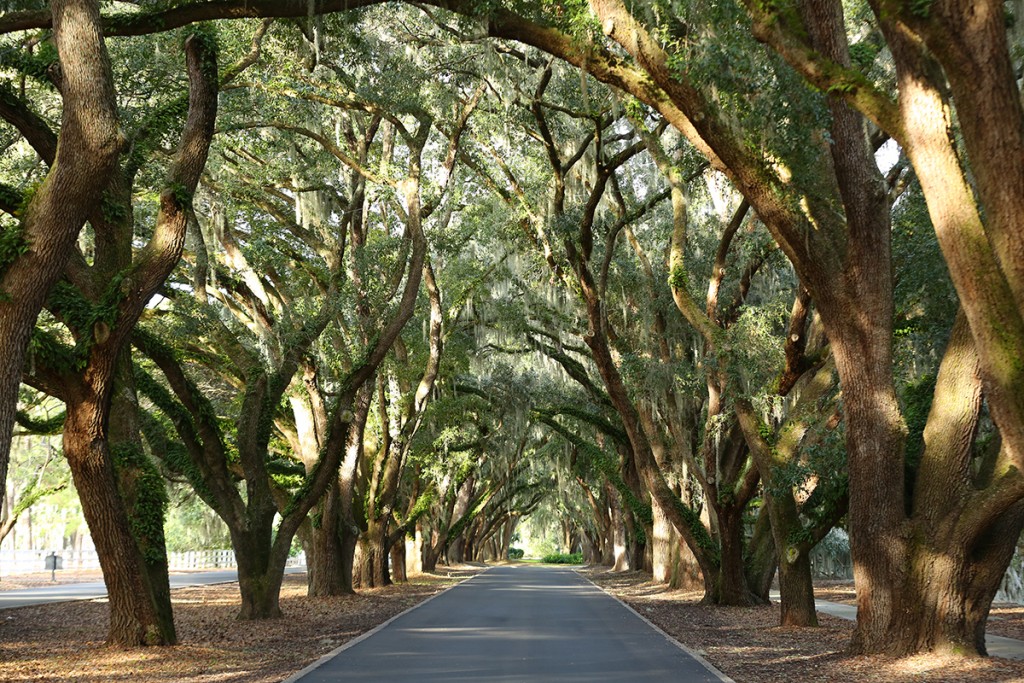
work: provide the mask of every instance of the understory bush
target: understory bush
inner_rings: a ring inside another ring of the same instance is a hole
[[[553,564],[582,564],[583,560],[582,553],[574,553],[570,554],[564,553],[549,553],[542,558],[542,563]]]

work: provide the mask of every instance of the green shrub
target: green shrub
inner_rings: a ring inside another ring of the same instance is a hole
[[[515,560],[521,559],[525,556],[525,551],[521,549],[515,548],[510,548],[508,552],[508,559]]]
[[[571,554],[561,553],[552,553],[545,555],[542,559],[542,563],[553,564],[582,564],[583,560],[582,553],[575,553]]]

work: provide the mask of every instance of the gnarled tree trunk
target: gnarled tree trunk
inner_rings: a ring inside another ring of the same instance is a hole
[[[66,419],[64,431],[64,450],[82,506],[83,513],[95,543],[110,601],[110,626],[107,640],[109,644],[127,647],[175,643],[174,623],[166,618],[153,599],[154,594],[143,558],[132,532],[131,523],[119,489],[102,421],[107,397],[82,386],[66,403]]]
[[[284,563],[272,562],[272,548],[270,542],[270,534],[265,533],[263,524],[256,524],[253,532],[231,529],[232,543],[235,550],[238,569],[238,578],[241,597],[241,606],[237,619],[242,620],[255,620],[282,617],[279,602],[280,588],[284,573]]]
[[[0,348],[4,349],[5,359],[0,365],[0,503],[4,497],[12,434],[25,355],[32,329],[53,284],[61,277],[83,223],[98,207],[103,196],[96,189],[104,187],[115,172],[123,138],[119,122],[111,68],[102,33],[98,0],[55,0],[51,3],[53,35],[61,67],[62,126],[57,140],[44,125],[17,126],[51,168],[26,210],[20,229],[27,251],[0,268]],[[0,103],[0,115],[10,121],[28,121],[6,101]]]

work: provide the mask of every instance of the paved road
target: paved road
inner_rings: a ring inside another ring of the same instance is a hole
[[[0,591],[0,609],[52,603],[74,600],[99,598],[106,596],[106,588],[103,581],[95,582],[58,585],[7,591]],[[170,579],[171,588],[179,588],[188,586],[212,584],[237,581],[236,569],[214,571],[171,574]],[[285,573],[297,573],[305,571],[305,567],[288,568]]]
[[[713,683],[724,680],[623,606],[569,569],[537,567],[498,567],[481,574],[398,618],[381,630],[346,649],[299,679],[303,683],[322,683],[338,681],[385,682],[412,680],[421,683],[445,682],[514,683],[557,681],[561,683],[639,683],[646,682]]]

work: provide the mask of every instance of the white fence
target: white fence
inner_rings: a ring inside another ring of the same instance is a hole
[[[168,553],[169,570],[174,571],[212,569],[228,569],[237,567],[233,550],[227,549],[178,552]],[[53,551],[33,550],[0,551],[0,577],[16,574],[44,571],[46,557]],[[62,559],[62,571],[100,569],[96,551],[83,551],[77,554],[72,550],[57,551],[57,555]],[[304,552],[289,559],[287,567],[305,566]]]

